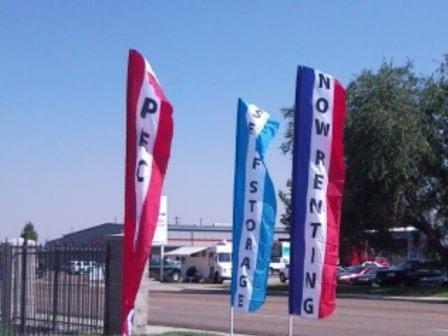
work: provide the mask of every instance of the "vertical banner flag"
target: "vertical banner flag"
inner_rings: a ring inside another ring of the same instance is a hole
[[[147,261],[158,219],[162,185],[169,158],[173,130],[172,113],[172,107],[163,93],[158,80],[149,63],[136,50],[130,50],[128,68],[126,110],[126,160],[125,183],[125,213],[123,255],[122,312],[122,335],[130,335],[132,331],[132,322],[135,298],[139,287],[145,265]]]
[[[241,311],[255,311],[264,303],[276,213],[276,200],[274,188],[264,162],[264,157],[267,149],[278,128],[279,124],[271,119],[269,114],[252,104],[248,104],[240,99],[238,103],[234,191],[233,222],[232,240],[233,244],[232,263],[231,306]]]
[[[289,308],[290,314],[297,314],[309,318],[324,318],[330,315],[335,307],[336,266],[338,257],[339,235],[339,227],[345,170],[343,159],[343,133],[345,109],[345,93],[343,87],[334,77],[316,70],[299,66],[297,76],[294,129],[292,198],[291,203],[291,250]]]

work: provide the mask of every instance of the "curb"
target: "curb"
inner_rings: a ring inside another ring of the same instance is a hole
[[[448,298],[434,297],[418,297],[396,296],[389,296],[370,294],[360,294],[340,293],[336,293],[336,298],[359,299],[373,300],[396,301],[401,301],[423,303],[448,304]],[[266,295],[275,296],[285,296],[289,295],[289,291],[268,291]]]
[[[448,304],[448,298],[432,297],[416,297],[394,296],[386,296],[370,294],[337,294],[336,296],[340,298],[353,298],[373,300],[397,301],[415,302],[420,303],[429,303],[444,304]]]
[[[336,297],[339,298],[375,300],[394,301],[414,302],[419,303],[427,303],[444,304],[448,304],[448,298],[437,297],[429,296],[415,297],[417,296],[392,296],[372,294],[366,294],[336,293]],[[184,288],[180,287],[168,288],[162,288],[162,287],[150,289],[150,292],[185,292],[189,291],[202,292],[213,292],[216,294],[229,294],[229,288],[225,287],[207,288]],[[289,292],[286,290],[269,290],[268,288],[267,293],[268,296],[288,296]]]

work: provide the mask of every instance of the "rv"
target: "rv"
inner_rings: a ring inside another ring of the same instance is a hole
[[[205,281],[217,283],[221,283],[225,280],[230,280],[232,265],[231,261],[232,245],[224,241],[213,246],[207,247],[187,246],[176,249],[165,254],[167,256],[172,256],[178,258],[181,262],[181,266],[180,270],[181,278],[185,281],[192,281],[196,282],[201,281]]]

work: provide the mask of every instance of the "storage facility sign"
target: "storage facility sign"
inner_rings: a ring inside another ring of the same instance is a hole
[[[269,145],[278,128],[279,124],[271,118],[269,114],[252,104],[248,104],[240,99],[238,105],[236,152],[232,243],[233,241],[231,296],[231,306],[238,310],[247,311],[256,311],[265,301],[267,283],[276,213],[276,199],[274,187],[265,165],[264,158]]]

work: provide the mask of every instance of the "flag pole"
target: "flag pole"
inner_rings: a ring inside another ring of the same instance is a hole
[[[233,336],[234,334],[234,310],[233,306],[231,306],[230,311],[230,335]]]
[[[289,336],[292,336],[293,334],[293,319],[292,315],[289,315]]]

